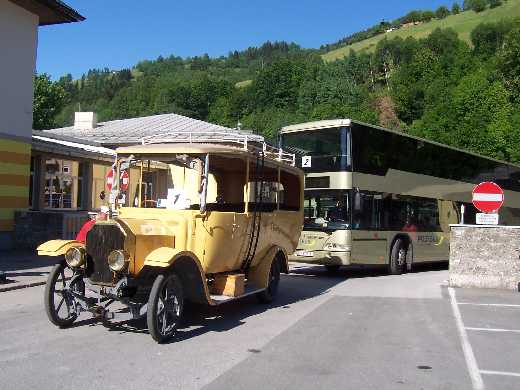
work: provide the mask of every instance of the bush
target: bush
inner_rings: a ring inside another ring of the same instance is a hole
[[[454,15],[456,15],[460,13],[461,9],[459,4],[458,3],[454,3],[452,7],[451,13]]]
[[[481,12],[485,10],[487,6],[487,1],[485,0],[472,0],[472,10],[478,13],[479,12]]]
[[[447,7],[443,6],[441,6],[436,10],[435,15],[437,19],[443,19],[447,17],[450,13],[450,12]]]

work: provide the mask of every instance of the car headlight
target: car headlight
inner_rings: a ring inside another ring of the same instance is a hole
[[[85,253],[85,249],[82,247],[71,247],[73,248],[69,248],[65,254],[65,260],[68,266],[72,268],[77,268],[81,266],[85,263],[86,258]]]
[[[110,269],[115,272],[120,272],[124,270],[127,266],[129,262],[129,256],[127,252],[123,250],[115,250],[110,253],[108,257],[108,261]]]
[[[350,246],[344,244],[334,243],[328,243],[324,245],[324,250],[333,251],[349,251],[351,250]]]

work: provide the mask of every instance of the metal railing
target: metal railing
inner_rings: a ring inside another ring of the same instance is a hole
[[[284,152],[281,148],[277,148],[267,144],[262,136],[257,135],[232,132],[200,131],[195,132],[189,131],[181,131],[149,136],[142,138],[142,145],[169,143],[205,143],[218,144],[239,145],[240,149],[259,153],[263,153],[265,157],[289,164],[295,166],[295,154]]]

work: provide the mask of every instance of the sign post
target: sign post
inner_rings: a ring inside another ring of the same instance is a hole
[[[504,201],[504,193],[500,186],[492,182],[484,182],[479,184],[473,189],[472,196],[472,203],[481,213],[476,213],[476,224],[498,225],[499,219],[497,213]]]

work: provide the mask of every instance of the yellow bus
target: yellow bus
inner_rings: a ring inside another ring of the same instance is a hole
[[[338,119],[292,125],[280,129],[280,141],[284,148],[296,154],[296,164],[305,171],[305,210],[304,228],[296,250],[290,257],[290,261],[325,265],[329,271],[336,271],[340,266],[355,265],[386,265],[391,274],[400,274],[411,269],[413,263],[447,261],[449,256],[449,225],[458,223],[475,224],[476,211],[471,202],[472,190],[478,182],[493,181],[505,190],[505,202],[499,213],[500,225],[519,225],[520,219],[520,167],[480,156],[402,133],[347,119]],[[465,211],[462,216],[461,205]]]

